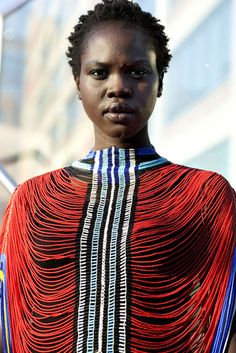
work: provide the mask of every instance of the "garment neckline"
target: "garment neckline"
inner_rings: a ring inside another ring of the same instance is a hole
[[[97,154],[102,155],[106,155],[104,154],[111,155],[119,155],[123,154],[124,155],[129,156],[130,159],[136,159],[139,157],[152,156],[159,157],[159,156],[156,151],[154,146],[151,145],[150,147],[126,147],[128,148],[123,147],[119,147],[113,146],[102,149],[98,149],[98,150],[91,149],[85,158],[81,159],[83,160],[87,160],[95,158]]]
[[[166,159],[157,154],[155,147],[151,145],[150,147],[124,148],[117,147],[113,146],[106,148],[98,150],[90,150],[86,157],[73,163],[72,167],[79,169],[90,171],[98,171],[105,172],[109,169],[113,168],[122,170],[123,169],[132,168],[136,171],[164,164],[169,162]]]

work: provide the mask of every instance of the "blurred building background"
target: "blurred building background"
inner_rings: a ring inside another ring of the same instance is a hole
[[[176,162],[204,169],[216,171],[222,174],[236,187],[236,127],[235,123],[236,93],[236,0],[160,0],[157,2],[156,13],[166,26],[166,30],[170,39],[170,47],[172,51],[173,57],[165,82],[164,95],[156,109],[156,113],[151,122],[151,132],[161,154]]]
[[[65,55],[68,45],[67,38],[80,15],[95,5],[98,0],[1,0],[0,7],[0,163],[11,176],[19,183],[40,173],[67,165],[87,153],[93,145],[93,130],[77,98],[75,85]],[[163,97],[159,99],[150,122],[150,132],[153,143],[160,154],[175,162],[200,168],[213,170],[223,174],[236,188],[236,129],[234,125],[236,93],[236,66],[232,64],[236,61],[236,0],[209,0],[201,1],[201,7],[199,0],[138,0],[143,9],[149,11],[159,18],[166,28],[173,56],[169,71],[165,78]],[[10,194],[0,181],[0,219]]]

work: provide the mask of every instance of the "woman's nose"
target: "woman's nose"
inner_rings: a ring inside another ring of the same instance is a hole
[[[121,75],[117,75],[119,74],[112,76],[109,81],[109,85],[108,87],[107,94],[108,98],[119,97],[123,98],[126,97],[130,97],[132,94],[132,90],[130,86],[130,84],[126,78]]]

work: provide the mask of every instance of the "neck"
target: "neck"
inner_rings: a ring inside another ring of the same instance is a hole
[[[95,143],[93,149],[94,151],[99,150],[105,149],[110,147],[125,148],[134,148],[147,147],[151,147],[152,145],[150,141],[149,136],[147,130],[147,126],[146,126],[141,130],[134,136],[128,137],[129,138],[115,137],[105,136],[99,130],[98,132],[95,128]]]

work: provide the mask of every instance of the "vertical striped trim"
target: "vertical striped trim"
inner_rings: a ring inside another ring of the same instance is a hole
[[[6,225],[6,229],[4,233],[2,248],[2,252],[0,255],[0,309],[1,319],[0,317],[1,322],[0,324],[2,332],[2,345],[4,353],[12,353],[12,346],[9,315],[8,305],[7,282],[7,274],[6,255],[7,241],[9,233],[9,226],[11,221],[11,217],[13,210],[14,200],[16,196],[16,192],[14,192],[11,202],[8,219]]]
[[[106,264],[107,258],[106,260],[107,244],[108,230],[110,218],[111,216],[112,207],[114,196],[114,186],[115,188],[114,179],[114,159],[115,157],[113,152],[112,157],[112,161],[113,163],[110,177],[112,185],[111,190],[111,196],[109,202],[109,206],[108,210],[107,219],[105,225],[104,233],[103,237],[102,262],[101,284],[100,312],[99,324],[98,343],[98,352],[102,352],[103,333],[104,319],[105,298],[106,288]],[[103,174],[104,177],[102,181],[104,183],[108,182],[107,181],[105,175]]]
[[[107,352],[109,353],[114,351],[114,340],[115,332],[114,334],[115,322],[115,310],[116,288],[116,273],[117,251],[117,242],[119,226],[121,214],[121,210],[124,197],[125,182],[124,173],[124,164],[122,167],[122,161],[126,158],[124,153],[120,153],[119,158],[119,165],[121,165],[119,169],[119,189],[116,202],[114,220],[112,230],[111,248],[110,255],[110,275],[109,290],[108,317],[107,340]]]
[[[211,353],[225,353],[228,343],[229,337],[234,316],[236,312],[236,255],[236,250],[235,250],[233,258],[228,286],[225,297],[221,315],[219,321],[216,331],[212,347]]]
[[[7,292],[6,270],[6,258],[4,254],[1,254],[0,257],[1,260],[0,265],[0,303],[1,319],[2,341],[3,352],[6,353],[11,353],[12,351],[11,338],[10,332],[9,313],[8,307]]]
[[[95,315],[97,288],[97,275],[98,265],[97,260],[98,262],[99,241],[104,213],[105,206],[106,202],[107,190],[107,179],[105,176],[104,184],[102,181],[102,186],[99,205],[98,208],[95,222],[95,226],[93,232],[92,244],[91,265],[90,272],[91,276],[90,291],[89,310],[88,329],[87,348],[87,352],[94,353],[94,337],[95,319]],[[99,163],[98,174],[100,177],[100,165],[103,164],[106,168],[107,164],[107,153],[105,152],[103,156],[102,153],[99,153]],[[103,174],[101,177],[103,178]]]
[[[126,332],[127,310],[127,274],[126,263],[127,259],[126,252],[126,247],[127,235],[129,230],[130,218],[132,206],[135,187],[135,165],[134,150],[129,150],[131,164],[129,168],[129,178],[130,176],[129,188],[127,197],[126,202],[125,217],[122,229],[122,233],[120,247],[121,251],[120,256],[121,265],[120,263],[121,277],[120,300],[120,315],[119,332],[120,336],[119,343],[119,352],[125,352],[126,342]]]
[[[119,352],[125,352],[126,346],[127,295],[126,245],[130,224],[130,218],[136,181],[135,174],[136,170],[135,153],[133,149],[128,150],[113,148],[96,152],[94,165],[90,200],[82,231],[80,245],[80,280],[78,318],[78,336],[76,348],[77,353],[88,353],[101,352],[114,353],[115,340],[119,347]],[[119,274],[120,284],[117,287],[117,270]],[[118,330],[115,330],[116,321],[119,317]],[[117,317],[117,307],[120,313]]]
[[[78,319],[78,333],[77,348],[76,353],[83,352],[84,343],[85,327],[85,313],[84,313],[86,301],[86,284],[87,272],[88,270],[86,266],[86,250],[88,243],[88,238],[91,224],[93,220],[93,209],[95,205],[97,193],[98,183],[99,154],[97,154],[95,160],[94,171],[93,176],[92,187],[90,197],[90,201],[88,205],[87,215],[85,220],[83,229],[81,237],[80,248],[80,280],[79,296]]]

